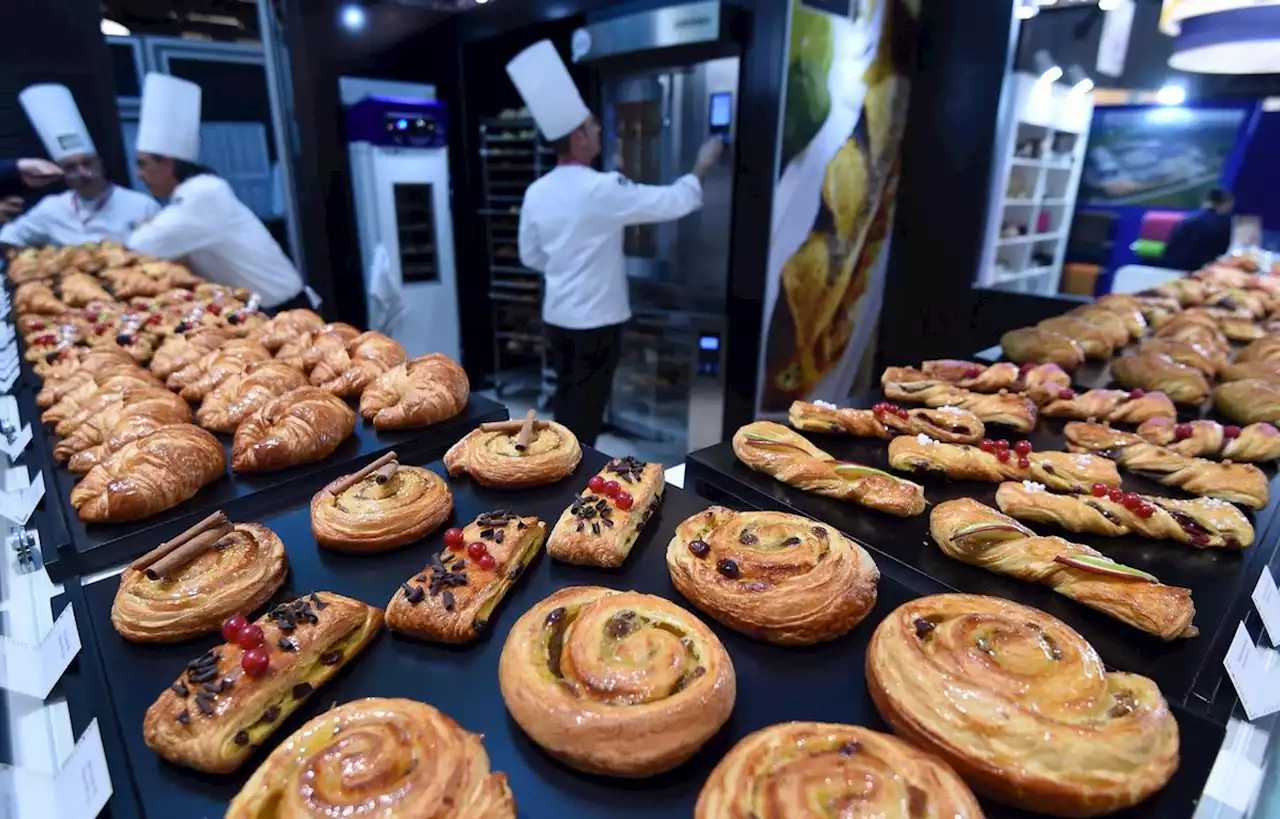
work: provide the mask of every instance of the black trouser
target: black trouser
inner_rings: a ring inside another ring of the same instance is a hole
[[[556,389],[553,406],[556,421],[568,427],[583,445],[592,446],[601,430],[604,412],[610,395],[614,374],[619,363],[622,324],[584,330],[571,330],[548,324],[544,326],[549,357],[556,376]]]
[[[306,290],[305,286],[298,294],[286,301],[269,309],[263,310],[267,315],[273,317],[286,310],[301,309],[311,309],[311,303]]]

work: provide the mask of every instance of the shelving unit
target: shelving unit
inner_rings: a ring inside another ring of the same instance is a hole
[[[1057,294],[1093,110],[1091,96],[1072,93],[1063,83],[1046,85],[1030,74],[1015,74],[1006,92],[1016,95],[1009,123],[999,123],[995,155],[1001,159],[994,169],[989,199],[987,232],[981,264],[974,286],[1045,295]]]

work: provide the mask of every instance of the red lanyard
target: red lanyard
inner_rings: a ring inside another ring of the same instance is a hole
[[[91,204],[91,209],[82,217],[80,217],[81,208],[80,203],[80,197],[74,193],[72,201],[73,210],[83,225],[87,227],[88,223],[93,217],[93,216],[104,208],[114,191],[114,187],[110,187],[106,193],[95,202]]]

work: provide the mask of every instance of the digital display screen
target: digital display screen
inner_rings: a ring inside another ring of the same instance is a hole
[[[709,122],[712,129],[719,128],[729,129],[732,119],[732,100],[733,96],[731,92],[719,92],[711,94]]]
[[[699,347],[701,350],[714,351],[719,349],[720,343],[719,337],[715,336],[700,336],[699,341]]]

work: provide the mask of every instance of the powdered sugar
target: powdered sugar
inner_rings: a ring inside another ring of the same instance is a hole
[[[1045,491],[1046,487],[1044,484],[1029,480],[1023,480],[1022,484],[1026,492],[1038,492]]]
[[[921,445],[932,445],[936,443],[936,441],[924,433],[921,433],[917,435],[916,441]]]
[[[837,405],[820,399],[811,402],[816,406],[826,409],[834,410],[838,409]]]

